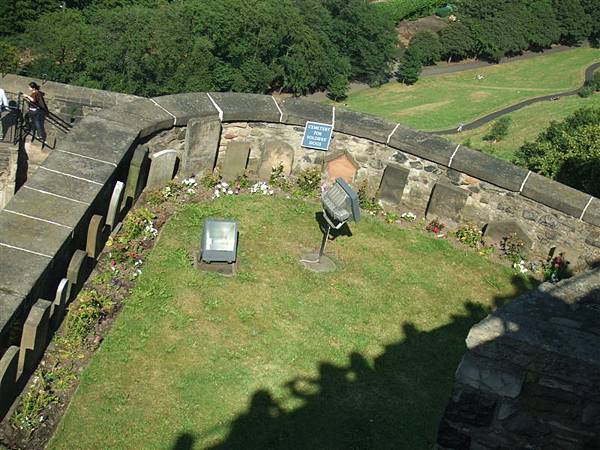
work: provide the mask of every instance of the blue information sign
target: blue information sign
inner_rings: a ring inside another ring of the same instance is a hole
[[[330,124],[326,124],[307,121],[302,142],[302,147],[314,149],[323,151],[327,151],[329,147],[333,130],[333,126]]]

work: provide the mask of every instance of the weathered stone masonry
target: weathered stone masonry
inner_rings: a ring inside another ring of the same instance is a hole
[[[326,169],[332,157],[346,157],[357,168],[356,180],[367,179],[376,189],[387,176],[383,187],[393,190],[385,196],[392,206],[440,216],[456,222],[471,221],[483,224],[496,220],[515,220],[523,225],[539,250],[555,245],[563,245],[589,261],[599,258],[597,247],[585,247],[584,240],[599,246],[600,200],[488,156],[451,143],[446,140],[367,116],[295,99],[277,101],[271,96],[227,93],[194,93],[160,97],[152,99],[131,98],[84,117],[0,213],[0,407],[6,408],[30,373],[23,369],[34,367],[52,329],[60,321],[65,297],[73,296],[81,286],[102,243],[97,233],[105,226],[110,208],[111,217],[139,193],[148,146],[152,153],[171,149],[179,153],[181,172],[209,170],[230,160],[238,164],[248,155],[248,171],[261,171],[268,151],[279,151],[289,157],[291,148],[294,171],[314,164]],[[298,143],[306,120],[334,123],[335,139],[332,154],[302,150]],[[19,317],[26,317],[20,346],[8,341],[9,330]],[[241,152],[242,158],[226,158],[231,151]]]

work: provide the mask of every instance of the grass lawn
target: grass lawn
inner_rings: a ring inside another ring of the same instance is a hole
[[[600,107],[600,93],[587,98],[581,98],[577,96],[562,98],[557,101],[550,101],[536,104],[510,114],[512,121],[506,138],[494,144],[481,139],[489,132],[493,122],[476,130],[466,131],[458,135],[447,136],[452,141],[463,144],[470,140],[472,148],[476,148],[502,159],[510,161],[517,149],[527,141],[535,141],[538,135],[548,127],[551,121],[560,121],[578,109],[586,107]]]
[[[366,89],[351,95],[344,101],[350,109],[375,115],[422,130],[430,131],[453,128],[462,122],[467,123],[485,115],[529,98],[565,91],[579,87],[583,83],[585,68],[600,60],[600,50],[592,48],[578,48],[572,50],[534,58],[452,74],[421,78],[415,85],[409,86],[394,81],[377,88]],[[482,74],[484,79],[476,80],[476,74]]]
[[[434,443],[437,424],[449,395],[455,370],[465,349],[464,340],[470,327],[494,307],[528,287],[528,282],[476,253],[454,248],[449,242],[428,236],[411,227],[400,228],[369,217],[350,226],[353,236],[341,236],[328,244],[328,253],[338,260],[338,272],[318,275],[304,270],[298,261],[304,250],[318,247],[321,235],[314,220],[319,204],[295,199],[248,196],[222,198],[211,203],[188,205],[166,224],[125,307],[81,378],[80,386],[48,448],[53,449],[373,449],[430,449]],[[191,252],[196,249],[205,217],[234,217],[240,222],[240,271],[234,279],[197,271],[191,265]]]

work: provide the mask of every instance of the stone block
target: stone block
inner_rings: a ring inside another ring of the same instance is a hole
[[[19,375],[23,373],[27,374],[31,373],[41,358],[46,347],[48,337],[51,302],[39,299],[32,307],[23,327],[19,355],[18,371]]]
[[[186,131],[184,152],[182,156],[182,171],[185,175],[200,174],[207,172],[212,172],[215,166],[217,158],[219,145],[222,129],[221,123],[218,118],[207,119],[191,119],[188,123]]]
[[[55,330],[58,329],[63,318],[65,313],[66,306],[68,302],[70,297],[70,293],[71,285],[67,278],[64,278],[59,282],[52,305],[50,319],[51,328]]]
[[[115,166],[77,155],[69,153],[59,152],[51,152],[39,170],[49,169],[51,171],[60,173],[72,177],[76,177],[91,184],[95,184],[99,187],[103,186],[112,176],[116,170]]]
[[[89,257],[94,259],[98,257],[103,247],[104,243],[104,231],[105,221],[103,216],[99,215],[93,215],[89,223],[87,232],[86,247],[86,252]]]
[[[527,176],[527,170],[481,152],[477,151],[461,146],[452,161],[452,169],[459,171],[476,178],[518,193],[522,183]]]
[[[423,132],[413,130],[403,126],[399,126],[389,142],[389,146],[410,154],[414,155],[429,161],[432,161],[447,167],[451,157],[454,153],[457,145],[452,143],[447,140],[440,137]]]
[[[283,164],[283,175],[288,176],[290,175],[293,167],[294,159],[294,149],[288,144],[282,141],[265,141],[263,145],[259,167],[258,171],[258,175],[260,179],[268,182],[271,175],[272,168],[280,165],[278,164]]]
[[[223,180],[229,182],[244,174],[248,161],[250,150],[250,144],[246,142],[232,142],[227,145],[226,152],[221,173]]]
[[[9,331],[10,325],[17,316],[17,313],[21,306],[21,304],[24,300],[24,296],[20,296],[13,293],[5,292],[0,287],[0,342],[4,341],[3,338]]]
[[[280,113],[272,96],[246,93],[219,92],[209,93],[223,112],[223,121],[246,121],[279,122],[280,118]]]
[[[384,171],[379,190],[379,196],[382,201],[395,205],[399,205],[402,199],[404,189],[407,183],[410,170],[400,165],[389,162]]]
[[[109,229],[113,230],[115,226],[118,222],[120,218],[121,204],[123,198],[124,188],[124,183],[120,181],[116,181],[110,200],[107,214],[106,225],[108,225]]]
[[[17,388],[16,390],[19,356],[19,348],[15,346],[9,347],[0,360],[0,421],[8,411],[17,394]]]
[[[124,126],[117,122],[100,118],[95,116],[87,116],[79,121],[75,127],[64,137],[58,140],[55,151],[66,151],[91,158],[99,161],[103,161],[109,165],[114,164],[118,165],[135,142],[139,133]]]
[[[158,104],[174,115],[176,119],[175,126],[183,126],[189,123],[190,119],[203,119],[218,120],[218,115],[217,111],[208,97],[203,91],[202,93],[194,93],[176,94],[153,98]]]
[[[530,250],[532,246],[532,241],[524,229],[515,221],[494,221],[487,224],[485,228],[484,236],[487,242],[498,244],[502,242],[504,238],[514,235],[524,243],[524,250]]]
[[[77,290],[81,288],[85,279],[86,274],[87,270],[87,262],[88,255],[82,250],[76,250],[73,255],[68,266],[67,271],[67,278],[72,285],[76,286]]]
[[[596,227],[600,227],[600,200],[596,198],[593,198],[586,211],[582,219],[583,221],[596,226]]]
[[[394,129],[396,124],[388,122],[376,117],[361,113],[336,109],[334,130],[346,134],[372,140],[372,141],[382,143],[387,143],[387,139]]]
[[[441,218],[450,219],[458,222],[460,217],[461,212],[469,196],[469,192],[460,188],[450,185],[442,183],[436,183],[432,192],[427,209],[426,216],[435,216]]]
[[[97,117],[119,123],[121,126],[129,128],[131,131],[139,133],[139,138],[144,138],[158,131],[168,129],[174,126],[174,118],[168,113],[149,99],[141,98],[137,98],[136,100],[107,109],[105,109],[95,114]]]
[[[348,183],[352,183],[358,170],[358,166],[350,155],[344,152],[340,155],[333,158],[327,158],[326,167],[326,171],[330,181],[334,181],[339,177],[343,178]]]
[[[43,170],[37,170],[32,176],[28,178],[25,189],[30,188],[75,200],[77,202],[81,202],[85,205],[91,204],[95,199],[102,188],[102,186],[62,174]]]
[[[463,356],[456,373],[456,380],[477,390],[488,392],[504,397],[513,398],[518,397],[521,392],[523,385],[523,376],[515,371],[509,371],[483,361],[470,353],[468,353]]]
[[[30,252],[35,252],[50,258],[71,238],[72,228],[33,219],[28,217],[7,212],[5,209],[0,212],[0,242],[22,249],[26,249]],[[14,261],[9,261],[10,265]]]
[[[590,197],[589,195],[532,172],[526,183],[521,194],[525,197],[577,218],[579,218],[588,202]]]
[[[295,98],[288,98],[279,103],[284,114],[284,123],[294,125],[305,126],[307,121],[320,122],[318,123],[332,124],[333,112],[332,107],[323,105],[319,103]]]
[[[147,184],[147,187],[152,189],[161,188],[171,181],[174,175],[177,158],[177,151],[172,149],[167,149],[152,154],[150,157],[151,161]]]
[[[148,157],[149,149],[145,146],[138,146],[135,151],[132,158],[130,164],[125,189],[125,198],[135,201],[142,191],[145,185],[147,180],[150,162]]]

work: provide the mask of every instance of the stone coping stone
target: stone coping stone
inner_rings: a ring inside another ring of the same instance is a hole
[[[93,158],[110,163],[118,165],[131,146],[135,143],[138,133],[118,123],[93,116],[86,116],[69,133],[66,138],[58,141],[56,150],[66,151]]]
[[[79,177],[83,181],[87,180],[89,184],[100,183],[95,185],[99,188],[108,181],[116,170],[114,166],[101,162],[75,155],[62,152],[52,152],[44,162],[39,170],[44,170],[44,168],[59,172],[72,178]]]
[[[88,209],[88,205],[74,202],[55,196],[49,196],[33,190],[27,189],[20,189],[11,199],[5,207],[5,211],[8,210],[50,221],[73,228],[77,225]]]
[[[39,190],[47,193],[45,197],[50,197],[56,195],[88,204],[93,202],[102,188],[101,186],[61,174],[43,170],[37,170],[27,181],[23,188],[19,192],[27,190],[29,188]]]
[[[405,152],[442,165],[447,167],[451,158],[455,151],[457,146],[444,138],[418,131],[413,130],[400,125],[396,131],[390,139],[389,146]]]
[[[279,104],[284,116],[283,122],[287,124],[305,126],[307,121],[331,124],[333,117],[333,110],[331,106],[322,105],[322,104],[294,98],[288,98],[279,103]]]
[[[527,176],[528,170],[499,159],[488,155],[482,152],[473,150],[466,147],[460,146],[452,162],[451,168],[471,176],[511,191],[518,192],[522,183]]]
[[[223,111],[223,121],[251,121],[274,122],[279,123],[281,115],[272,96],[265,95],[227,92],[223,93],[215,93],[211,92],[210,95]]]
[[[139,137],[144,138],[158,131],[169,129],[174,125],[175,119],[167,112],[149,99],[139,99],[101,111],[96,114],[97,117],[119,123],[128,128],[134,132],[139,132]]]
[[[50,267],[52,263],[52,259],[0,245],[0,291],[23,297],[27,296],[38,281]]]
[[[525,197],[579,219],[590,198],[590,195],[577,190],[545,177],[535,173],[531,173],[525,185],[521,194]]]
[[[582,219],[585,222],[589,223],[598,227],[600,227],[600,200],[597,198],[593,198],[584,215]]]
[[[379,143],[387,143],[387,139],[394,129],[396,125],[376,117],[356,112],[336,109],[334,130],[343,133],[350,135],[372,140]]]
[[[22,303],[24,297],[14,293],[3,291],[0,287],[0,337],[4,336],[10,327],[8,325],[14,318]]]
[[[64,101],[68,101],[94,107],[109,107],[135,100],[141,98],[133,95],[106,91],[96,89],[66,84],[50,81],[38,80],[22,76],[10,74],[6,74],[0,77],[0,84],[5,91],[16,93],[20,91],[25,91],[30,81],[37,81],[41,86],[43,91],[50,100],[54,98]]]
[[[479,323],[472,327],[466,340],[468,348],[477,352],[484,352],[487,346],[493,352],[502,340],[512,340],[542,352],[552,353],[600,367],[600,302],[600,297],[597,291],[600,281],[600,269],[595,269],[570,279],[564,280],[555,285],[544,283],[538,289],[525,294],[505,306],[500,308]]]
[[[218,119],[218,112],[206,94],[207,93],[189,93],[185,94],[177,94],[158,97],[152,99],[176,117],[175,126],[185,126],[191,118],[205,118]]]
[[[20,248],[39,253],[53,258],[67,240],[69,239],[72,232],[72,228],[61,226],[11,213],[4,210],[0,212],[0,242],[11,246]]]

